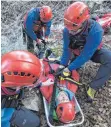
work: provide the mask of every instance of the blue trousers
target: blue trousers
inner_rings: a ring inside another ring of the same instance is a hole
[[[103,87],[104,86],[106,81],[110,78],[111,74],[111,51],[107,49],[102,49],[104,48],[101,49],[96,51],[92,58],[91,59],[92,61],[96,63],[100,63],[101,65],[95,77],[90,84],[90,87],[96,90],[98,90],[98,89]]]

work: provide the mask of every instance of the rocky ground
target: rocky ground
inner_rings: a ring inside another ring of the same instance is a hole
[[[10,51],[15,50],[26,50],[26,45],[23,45],[22,33],[21,26],[21,21],[23,17],[27,10],[31,9],[29,8],[40,6],[44,4],[49,5],[53,8],[53,24],[51,30],[52,32],[50,36],[51,41],[51,45],[50,43],[49,46],[53,45],[52,49],[57,53],[58,53],[58,47],[60,47],[61,47],[61,37],[59,32],[62,32],[60,31],[63,27],[62,19],[63,17],[63,13],[65,9],[72,1],[64,1],[60,2],[54,1],[10,1],[6,0],[8,1],[1,1],[1,49],[1,53],[3,54]],[[86,102],[84,88],[80,88],[77,94],[78,99],[83,111],[85,116],[85,120],[84,124],[79,127],[111,127],[111,82],[109,81],[108,81],[103,89],[100,89],[93,103],[91,104],[90,104]],[[100,65],[91,62],[87,62],[79,71],[80,75],[80,81],[85,84],[89,84],[89,83],[96,74],[97,70]],[[91,9],[91,13],[95,14],[99,14],[98,15],[107,11],[107,12],[111,12],[111,6],[110,1],[104,2],[99,1],[95,2],[87,1],[87,2]],[[111,50],[111,38],[110,33],[105,36],[104,37],[104,42],[106,41],[108,42],[103,45],[110,50]],[[41,127],[46,127],[47,125],[45,117],[43,111],[41,114],[41,123],[42,123]],[[31,104],[35,107],[32,108],[36,108],[34,105],[36,105],[38,101],[37,102],[36,94],[30,91],[29,94],[34,94],[35,96],[31,97],[36,100]],[[61,49],[59,48],[59,52],[61,53]],[[27,102],[23,102],[26,103],[28,106]]]

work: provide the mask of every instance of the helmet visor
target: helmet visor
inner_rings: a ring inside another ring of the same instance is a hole
[[[82,30],[83,26],[84,28],[84,23],[78,24],[72,22],[64,18],[64,24],[66,28],[70,31],[77,31],[80,30],[78,31]]]

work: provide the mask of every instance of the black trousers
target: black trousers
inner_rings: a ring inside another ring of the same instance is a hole
[[[23,25],[22,29],[23,35],[23,40],[25,44],[26,42],[27,46],[27,50],[31,52],[34,52],[34,47],[33,40],[27,33],[26,29],[25,29]],[[36,34],[38,39],[41,39],[42,37],[42,33],[39,31],[35,32],[35,34]]]
[[[96,51],[92,58],[91,59],[92,61],[96,63],[100,63],[101,64],[99,69],[98,70],[98,71],[95,77],[90,84],[90,88],[91,87],[96,90],[97,90],[105,85],[105,82],[110,78],[111,74],[111,51],[107,49],[102,48],[102,49]]]

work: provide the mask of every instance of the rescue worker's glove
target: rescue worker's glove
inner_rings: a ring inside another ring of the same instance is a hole
[[[46,45],[46,41],[43,39],[41,39],[41,42]]]
[[[64,67],[65,66],[60,66],[56,72],[57,77],[58,76],[65,77],[70,77],[71,75],[71,73],[69,69]]]
[[[45,40],[41,39],[37,39],[36,44],[36,45],[40,50],[40,47],[44,47],[45,44],[46,46],[46,44]]]
[[[65,68],[62,73],[61,76],[64,77],[70,77],[71,75],[71,71],[67,68]]]
[[[60,76],[62,72],[65,67],[66,66],[60,65],[59,66],[55,73],[56,76]]]

